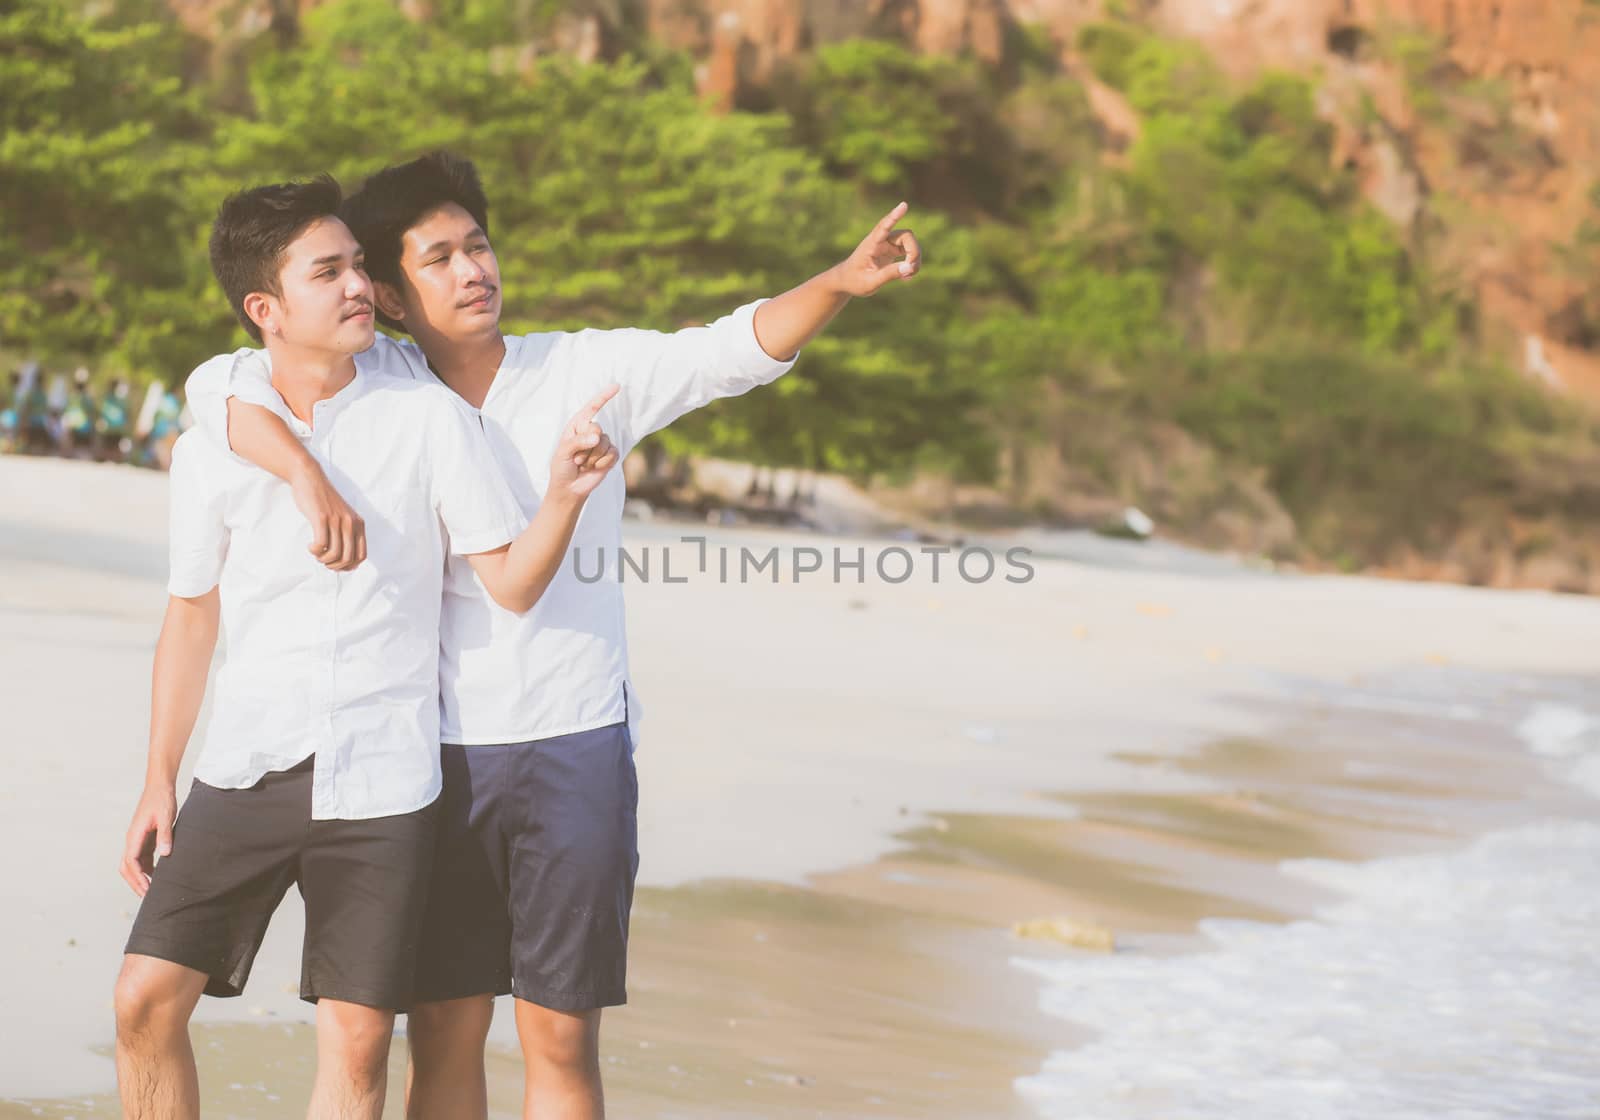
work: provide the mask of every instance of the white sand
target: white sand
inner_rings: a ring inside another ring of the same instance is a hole
[[[1251,724],[1247,698],[1280,695],[1285,677],[1324,680],[1429,666],[1523,672],[1592,673],[1600,669],[1600,600],[1339,578],[1164,574],[1037,560],[1032,582],[965,584],[945,560],[935,585],[924,556],[911,582],[887,586],[870,571],[876,552],[894,542],[840,542],[782,533],[714,533],[709,574],[695,572],[696,547],[676,545],[672,572],[689,583],[661,583],[659,547],[695,530],[658,523],[630,528],[629,546],[651,551],[653,582],[628,587],[634,667],[646,714],[640,754],[642,883],[663,885],[719,875],[787,880],[872,859],[921,811],[1050,811],[1040,792],[1180,780],[1110,761],[1111,751],[1172,748]],[[136,900],[115,873],[123,833],[143,776],[150,658],[164,601],[165,476],[135,469],[0,457],[0,708],[8,733],[10,768],[0,788],[0,840],[12,854],[0,975],[0,1097],[62,1096],[109,1089],[110,989]],[[299,904],[284,906],[243,999],[203,1002],[206,1018],[308,1017],[294,994],[298,972]],[[789,583],[790,548],[867,548],[868,582],[836,584],[823,572]],[[718,583],[718,542],[757,549],[780,547],[784,582]]]

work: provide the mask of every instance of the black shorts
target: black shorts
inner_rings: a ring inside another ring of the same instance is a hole
[[[508,994],[557,1011],[581,1011],[625,1003],[628,926],[638,861],[636,820],[638,792],[631,742],[624,722],[597,729],[520,744],[442,747],[444,779],[438,845],[418,967],[417,1002],[453,999],[486,993]]]
[[[229,997],[241,994],[271,917],[292,882],[298,885],[306,907],[300,996],[309,1001],[326,998],[399,1011],[411,1005],[420,927],[434,849],[438,802],[411,813],[361,820],[311,820],[312,759],[291,769],[270,773],[248,789],[219,789],[196,781],[175,822],[172,853],[158,862],[124,952],[161,958],[208,974],[207,995]]]

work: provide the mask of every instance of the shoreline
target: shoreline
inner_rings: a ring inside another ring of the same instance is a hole
[[[1123,527],[1121,511],[1108,504],[1106,519],[1056,524],[1023,517],[959,520],[886,504],[841,476],[818,476],[823,493],[812,517],[801,507],[750,501],[741,495],[763,468],[735,460],[697,459],[693,471],[708,484],[687,499],[631,497],[624,524],[631,532],[771,536],[781,539],[864,542],[898,546],[1025,548],[1036,558],[1093,566],[1216,576],[1267,576],[1369,580],[1394,584],[1565,596],[1583,599],[1600,598],[1600,592],[1555,581],[1518,581],[1503,563],[1487,574],[1471,572],[1460,560],[1410,552],[1396,560],[1349,569],[1312,556],[1287,561],[1239,548],[1210,547],[1176,536],[1155,532],[1140,537]],[[164,471],[85,459],[0,453],[0,461],[69,464],[73,467],[164,476]],[[113,538],[79,532],[78,545],[106,546]],[[788,479],[779,489],[793,489],[799,469],[785,467],[776,473]],[[140,567],[165,566],[160,553],[141,558]],[[629,467],[629,477],[642,477],[641,471]],[[73,534],[63,526],[55,527],[67,537]]]
[[[1340,820],[1352,795],[1327,771],[1293,772],[1323,795],[1306,820],[1262,794],[1230,800],[1184,760],[1221,741],[1280,737],[1288,702],[1310,728],[1347,711],[1390,725],[1417,718],[1366,703],[1385,679],[1466,683],[1477,673],[1592,673],[1600,601],[1348,578],[1152,572],[1048,561],[1030,585],[645,584],[628,587],[633,659],[646,713],[639,761],[643,799],[634,1006],[607,1019],[608,1087],[628,1114],[673,1115],[711,1083],[761,1096],[761,1109],[854,1102],[861,1115],[918,1115],[871,1102],[870,1070],[832,1080],[857,1050],[889,1052],[922,1022],[946,1025],[950,1048],[982,1057],[963,1074],[977,1095],[1029,1116],[1011,1087],[1075,1029],[1014,1002],[1038,986],[1008,960],[1053,948],[1011,938],[1010,925],[1067,910],[1130,931],[1140,928],[1112,906],[1088,914],[1084,899],[1122,900],[1159,918],[1137,943],[1173,952],[1192,938],[1193,920],[1223,910],[1266,917],[1316,903],[1274,869],[1227,856],[1227,845],[1288,846],[1319,829],[1369,837],[1380,819]],[[5,710],[22,713],[21,741],[69,745],[60,752],[24,752],[4,794],[6,840],[41,854],[17,876],[7,1018],[31,1040],[0,1065],[0,1115],[96,1115],[71,1094],[109,1088],[109,1062],[89,1049],[110,1041],[109,987],[134,899],[114,877],[115,856],[142,770],[149,659],[162,602],[165,478],[150,471],[0,459],[0,483],[25,499],[0,512]],[[298,913],[281,912],[243,1000],[207,1002],[198,1033],[220,1045],[306,1019],[291,990],[298,956]],[[742,989],[775,1014],[762,1025],[717,1011],[723,994],[710,974],[737,949],[800,930],[830,930],[832,957],[799,947],[752,964]],[[861,973],[845,990],[880,1017],[878,1033],[841,1037],[832,1018],[807,1010],[819,976],[836,967]],[[1043,884],[1019,853],[1062,852],[1099,877],[1094,891]],[[1397,747],[1443,766],[1479,766],[1486,750],[1429,752],[1425,736]],[[1228,868],[1244,893],[1181,889]],[[795,535],[708,529],[710,535],[763,546]],[[1257,785],[1263,759],[1210,759]],[[1414,774],[1412,796],[1463,792]],[[72,831],[60,832],[62,789],[72,789]],[[975,976],[1013,1001],[992,1007]],[[496,1078],[510,1078],[515,1063],[499,1050]],[[33,1113],[47,1096],[76,1110]],[[1171,866],[1164,874],[1136,873],[1141,859]],[[897,978],[891,964],[904,955],[921,963]],[[661,537],[630,522],[629,543]],[[692,1038],[683,1050],[653,1044],[665,1036]],[[973,903],[990,896],[1007,904],[998,915]],[[946,1076],[928,1093],[966,1092]],[[1506,812],[1467,798],[1490,821]]]
[[[1096,1032],[1040,1010],[1038,983],[1017,959],[1060,961],[1098,956],[1066,945],[1015,936],[1012,925],[1029,917],[1062,916],[1115,934],[1118,953],[1166,956],[1205,951],[1201,921],[1226,917],[1279,925],[1307,917],[1339,895],[1290,878],[1284,861],[1313,858],[1348,862],[1461,849],[1479,835],[1529,819],[1535,806],[1582,805],[1531,756],[1497,745],[1444,745],[1394,758],[1394,730],[1368,712],[1286,707],[1279,730],[1266,738],[1219,738],[1190,753],[1140,756],[1139,766],[1178,770],[1209,785],[1186,793],[1042,794],[1040,802],[1070,801],[1077,815],[939,814],[899,835],[896,850],[866,864],[809,876],[805,886],[729,879],[641,889],[635,904],[632,1004],[607,1016],[607,1093],[619,1115],[736,1117],[976,1115],[1022,1119],[1037,1115],[1012,1086],[1037,1071],[1050,1053],[1092,1041]],[[312,1031],[269,1014],[253,1024],[214,1022],[197,1028],[209,1112],[263,1118],[293,1113],[310,1090]],[[501,1000],[489,1055],[492,1117],[519,1115],[520,1061]],[[0,1117],[115,1117],[116,1101],[105,1093],[57,1100],[0,1100]],[[392,1085],[403,1079],[403,1045],[396,1040]],[[1439,782],[1441,773],[1470,773],[1471,781]]]

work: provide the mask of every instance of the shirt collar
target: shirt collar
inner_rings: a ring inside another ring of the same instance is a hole
[[[285,406],[285,417],[294,433],[302,438],[308,438],[327,424],[350,404],[368,393],[372,386],[372,377],[364,373],[358,361],[351,380],[334,394],[315,403],[312,409],[312,424],[307,424]]]

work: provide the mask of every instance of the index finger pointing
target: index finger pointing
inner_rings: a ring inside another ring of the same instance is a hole
[[[900,201],[878,224],[877,229],[881,232],[887,233],[907,212],[909,207],[907,201]]]
[[[612,383],[593,398],[582,411],[588,413],[588,419],[591,423],[595,415],[620,392],[620,384]]]

